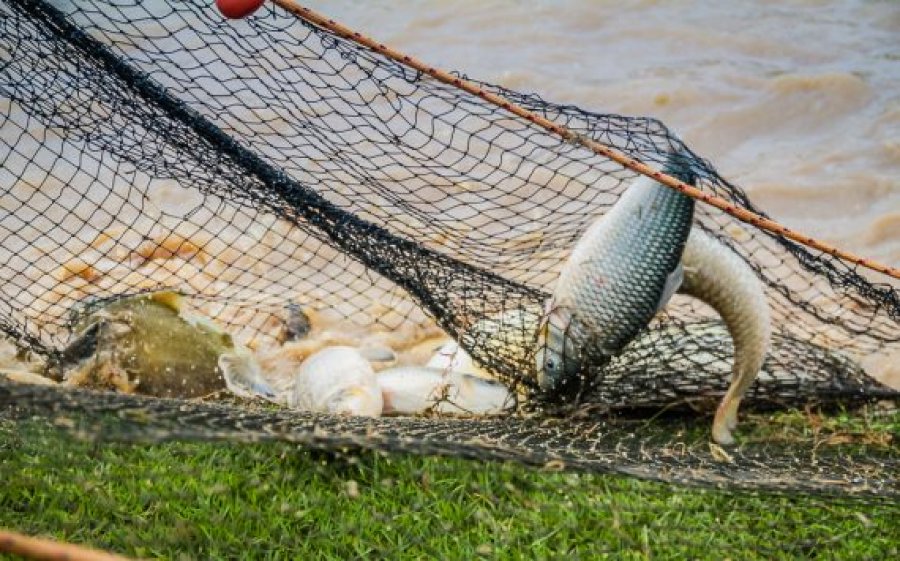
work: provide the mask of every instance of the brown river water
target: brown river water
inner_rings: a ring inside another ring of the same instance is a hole
[[[656,117],[678,132],[692,148],[713,162],[722,175],[746,189],[754,202],[785,224],[893,266],[900,266],[900,3],[893,1],[613,1],[574,0],[534,2],[487,1],[306,2],[309,6],[394,47],[437,66],[521,91],[535,92],[554,102],[574,104],[589,110]]]

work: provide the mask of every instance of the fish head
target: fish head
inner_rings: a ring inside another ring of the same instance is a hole
[[[580,346],[570,332],[572,324],[572,317],[570,312],[563,308],[556,308],[551,310],[541,327],[538,336],[536,358],[537,379],[541,389],[551,395],[556,395],[568,393],[576,386],[580,386],[578,382],[582,366],[582,352]]]

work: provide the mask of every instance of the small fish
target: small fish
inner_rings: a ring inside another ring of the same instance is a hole
[[[442,345],[434,354],[426,364],[426,368],[434,369],[443,372],[455,372],[478,376],[484,378],[488,377],[487,373],[478,367],[470,355],[455,341],[451,340]]]
[[[411,366],[393,368],[380,372],[376,377],[383,394],[384,414],[412,415],[433,412],[444,414],[493,415],[512,409],[515,404],[515,396],[502,384],[467,374],[428,367]]]
[[[680,263],[682,252],[692,226],[694,200],[645,176],[641,176],[623,194],[612,208],[591,225],[576,245],[561,272],[548,306],[546,319],[539,330],[536,360],[538,382],[547,398],[569,400],[576,399],[594,381],[587,370],[604,366],[647,326],[656,313],[662,309],[680,285],[683,273]],[[695,177],[683,155],[670,153],[665,171],[687,183],[694,183]]]
[[[454,341],[442,332],[440,336],[430,337],[422,341],[409,345],[399,353],[398,362],[399,365],[419,365],[424,364],[433,359],[441,348]]]
[[[488,315],[477,321],[467,331],[467,335],[470,340],[475,340],[485,354],[490,357],[524,359],[527,355],[527,350],[534,340],[534,335],[539,319],[539,312],[517,309],[510,309]],[[485,367],[477,363],[469,353],[456,341],[444,338],[442,344],[436,349],[425,366],[467,374],[491,380],[496,379],[496,375]]]
[[[498,362],[509,361],[520,362],[528,360],[529,350],[534,342],[536,329],[541,320],[541,310],[537,308],[513,308],[504,310],[485,316],[468,329],[469,340],[474,340],[481,348],[481,356],[495,358]],[[475,363],[473,373],[489,378],[496,378],[495,374],[489,370],[490,364],[479,364]]]
[[[301,340],[309,334],[312,328],[312,324],[310,318],[304,311],[299,304],[291,302],[285,306],[285,317],[282,329],[278,334],[277,339],[280,344]]]
[[[88,304],[75,318],[73,331],[75,336],[71,343],[58,354],[65,373],[64,380],[67,384],[113,389],[164,397],[198,397],[226,388],[217,360],[224,353],[234,351],[234,345],[230,336],[208,319],[184,313],[180,295],[169,290]]]
[[[761,282],[752,268],[736,253],[700,229],[694,229],[689,236],[682,259],[684,279],[680,292],[697,298],[711,306],[723,319],[733,340],[735,357],[732,372],[732,381],[715,414],[712,430],[712,437],[718,444],[727,445],[734,442],[732,431],[737,427],[737,412],[741,399],[762,368],[769,348],[772,333],[769,305]]]
[[[377,417],[381,415],[383,405],[381,389],[378,385],[373,368],[356,348],[344,346],[335,346],[323,349],[309,356],[300,366],[294,378],[294,388],[288,401],[290,407],[308,411],[360,416]]]
[[[280,404],[277,393],[263,376],[259,363],[248,349],[242,348],[237,348],[233,351],[224,353],[219,357],[218,364],[221,371],[227,388],[234,394],[240,397],[247,398],[260,397]]]

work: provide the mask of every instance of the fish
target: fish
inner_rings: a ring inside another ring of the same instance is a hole
[[[279,344],[301,340],[307,337],[312,329],[312,323],[309,316],[298,303],[292,302],[285,306],[285,316],[282,328],[276,338]]]
[[[39,373],[45,371],[46,363],[46,359],[37,353],[21,348],[10,340],[0,335],[0,370],[19,371],[26,371],[34,373]]]
[[[357,349],[349,346],[331,346],[318,351],[309,356],[299,367],[294,377],[294,386],[287,403],[289,407],[306,411],[358,416],[378,417],[382,414],[383,402],[381,389],[377,382],[373,368]]]
[[[602,368],[643,330],[677,291],[709,304],[722,317],[733,340],[735,351],[731,383],[715,414],[712,429],[712,440],[723,445],[733,444],[740,401],[762,368],[770,343],[772,329],[768,302],[763,286],[753,269],[732,250],[693,225],[693,200],[643,175],[626,191],[610,211],[596,221],[580,239],[563,268],[547,308],[547,318],[539,329],[536,361],[538,385],[548,394],[572,399],[591,385],[589,367]],[[693,183],[697,178],[680,155],[671,152],[664,171],[686,183]]]
[[[608,212],[596,220],[580,238],[562,269],[546,308],[546,316],[539,329],[535,356],[537,381],[544,400],[576,402],[595,381],[589,370],[603,367],[643,330],[674,294],[683,279],[682,254],[693,224],[694,200],[645,176],[638,177]],[[687,184],[697,180],[685,154],[670,151],[664,170]]]
[[[399,366],[417,365],[426,364],[435,358],[444,346],[455,342],[452,338],[442,333],[441,335],[423,340],[410,345],[404,350],[399,353],[398,362]]]
[[[514,408],[516,401],[515,397],[504,384],[472,375],[439,368],[415,366],[389,368],[377,374],[377,380],[383,394],[384,414],[413,415],[431,412],[442,414],[473,415],[497,415]]]
[[[724,321],[724,328],[719,324],[712,325],[702,324],[688,326],[667,337],[665,341],[675,341],[679,335],[694,340],[702,336],[712,341],[731,337],[734,350],[734,359],[727,369],[722,361],[708,354],[694,354],[684,359],[687,364],[677,364],[675,370],[688,371],[699,363],[712,370],[731,370],[732,380],[715,413],[711,434],[714,441],[721,445],[732,445],[735,441],[733,433],[737,426],[737,414],[741,399],[757,377],[775,379],[773,375],[762,369],[772,344],[771,312],[763,285],[753,269],[734,251],[699,228],[694,228],[690,233],[683,252],[681,263],[683,278],[678,293],[696,298],[712,307]],[[833,361],[823,348],[806,344],[803,351]],[[638,345],[643,344],[640,336],[634,342]],[[651,334],[657,345],[663,343]]]
[[[258,362],[248,348],[238,347],[234,351],[223,353],[218,360],[218,366],[223,376],[227,389],[237,396],[245,398],[262,398],[282,405],[283,400],[279,399],[279,394],[265,378]]]
[[[502,373],[494,369],[504,362],[525,363],[529,357],[529,350],[534,342],[536,329],[541,317],[540,307],[527,306],[522,308],[512,307],[486,316],[480,319],[467,330],[467,336],[462,339],[472,342],[481,349],[480,357],[490,357],[484,364],[474,363],[472,373],[488,378],[494,378],[502,374],[510,376],[510,372]]]
[[[734,357],[731,382],[715,413],[712,429],[712,439],[723,446],[733,444],[735,440],[732,432],[737,426],[737,413],[742,398],[761,370],[770,347],[772,334],[771,315],[763,284],[749,264],[731,249],[699,228],[691,230],[682,256],[683,280],[679,292],[696,298],[711,306],[722,318],[733,341]]]
[[[0,368],[0,380],[6,380],[17,383],[23,384],[52,386],[58,384],[55,381],[40,375],[24,370],[19,370]]]
[[[452,371],[485,378],[491,377],[486,371],[478,367],[470,355],[460,346],[458,342],[450,340],[440,346],[426,364],[426,368],[434,369],[443,372],[447,372]]]
[[[484,355],[510,361],[524,360],[527,355],[529,345],[534,342],[534,335],[540,314],[533,310],[513,308],[494,313],[480,319],[469,328],[463,338],[476,343]],[[425,365],[429,367],[450,370],[487,379],[496,379],[498,375],[486,365],[481,365],[455,340],[445,338]]]
[[[159,291],[151,293],[89,303],[73,316],[73,340],[57,354],[65,384],[116,389],[120,391],[163,397],[198,397],[222,390],[226,387],[218,362],[220,356],[235,349],[231,336],[210,320],[184,311],[180,294],[173,291]]]
[[[297,370],[306,361],[317,353],[332,347],[351,347],[377,371],[393,365],[397,360],[397,354],[387,346],[356,346],[357,339],[346,337],[333,338],[327,335],[321,337],[317,334],[310,338],[285,343],[281,347],[258,349],[255,355],[256,367],[261,371],[268,387],[276,394],[276,400],[288,401],[279,397],[289,394],[294,384]],[[255,375],[248,372],[242,373],[241,363],[237,361],[237,371],[236,375],[246,380],[255,379]],[[264,395],[259,396],[272,400]]]
[[[387,346],[375,344],[364,344],[356,348],[364,358],[372,365],[374,370],[378,371],[395,365],[398,360],[398,355],[393,349]]]

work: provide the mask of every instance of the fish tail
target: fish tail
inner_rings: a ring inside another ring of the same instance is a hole
[[[734,360],[732,381],[716,413],[713,426],[713,438],[722,445],[734,442],[731,432],[737,425],[737,412],[741,399],[755,379],[763,365],[769,347],[771,335],[771,322],[768,302],[761,283],[753,269],[733,251],[696,227],[690,235],[683,255],[684,279],[681,292],[695,297],[713,307],[725,322],[734,344]]]

